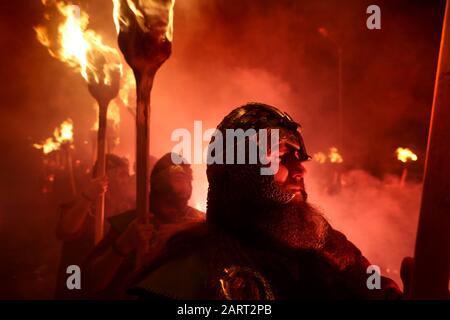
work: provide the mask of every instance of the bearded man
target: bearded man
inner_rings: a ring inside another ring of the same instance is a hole
[[[225,158],[232,145],[234,151],[242,141],[227,141],[226,131],[232,129],[253,130],[259,134],[263,128],[271,135],[278,133],[278,145],[267,150],[272,161],[278,161],[278,169],[271,175],[261,175],[262,161],[253,164],[227,164],[223,161],[208,163],[207,174],[209,183],[207,217],[206,221],[175,235],[168,243],[162,255],[137,278],[136,284],[129,292],[143,298],[217,299],[401,299],[401,292],[393,281],[380,275],[381,283],[378,289],[367,286],[369,262],[353,244],[341,233],[335,230],[317,210],[308,203],[304,180],[305,169],[302,164],[309,159],[300,131],[300,126],[290,116],[274,107],[259,103],[251,103],[235,109],[222,120],[217,129],[223,138],[223,154],[212,154],[212,158]],[[217,153],[217,134],[210,143]],[[255,141],[263,141],[260,135]]]

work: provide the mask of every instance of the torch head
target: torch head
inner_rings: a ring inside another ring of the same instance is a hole
[[[173,12],[174,0],[114,0],[117,24],[119,33],[118,40],[119,46],[127,62],[136,73],[142,72],[155,73],[159,68],[170,56],[172,48],[173,18]]]
[[[96,65],[102,66],[103,72],[101,73],[102,77],[101,81],[88,81],[88,89],[90,93],[98,102],[100,106],[104,105],[108,105],[109,102],[116,97],[119,91],[120,86],[121,70],[120,68],[108,68],[106,64],[101,64],[102,58],[100,55],[96,60],[100,62]],[[93,80],[93,73],[88,72],[88,78]]]

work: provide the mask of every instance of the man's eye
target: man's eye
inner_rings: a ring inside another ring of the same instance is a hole
[[[302,161],[301,155],[300,151],[290,151],[292,152],[288,152],[280,156],[281,161]]]

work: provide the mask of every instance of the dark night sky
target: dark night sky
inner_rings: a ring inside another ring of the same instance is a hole
[[[242,99],[260,100],[259,75],[269,78],[268,83],[275,83],[274,101],[279,102],[301,122],[305,130],[305,138],[311,152],[322,150],[336,142],[337,60],[335,47],[316,32],[319,27],[326,27],[342,45],[344,53],[345,152],[348,166],[363,168],[377,175],[397,169],[393,151],[399,146],[407,146],[417,150],[420,160],[413,169],[417,177],[421,178],[433,92],[444,6],[444,1],[376,0],[382,11],[382,30],[370,31],[365,27],[366,9],[374,1],[288,0],[176,0],[174,50],[170,62],[161,71],[157,79],[158,85],[153,94],[157,103],[170,112],[155,113],[155,128],[165,134],[182,123],[204,117],[211,126],[215,124]],[[91,100],[82,79],[60,62],[50,57],[47,52],[36,40],[33,26],[42,22],[43,8],[39,0],[4,1],[0,2],[0,128],[1,166],[0,177],[0,234],[24,224],[33,225],[31,197],[37,191],[41,166],[39,153],[31,147],[31,143],[47,137],[58,123],[70,116],[78,126],[80,140],[85,139],[93,118]],[[80,1],[91,16],[91,26],[99,30],[110,43],[114,43],[114,30],[111,18],[111,0]],[[19,263],[18,252],[34,243],[33,237],[28,237],[26,242],[11,244],[5,256]],[[245,92],[241,81],[255,82],[254,97]],[[176,108],[181,115],[172,119],[170,108]],[[0,274],[8,271],[13,265],[0,267]],[[167,148],[168,144],[161,143],[157,151]],[[235,79],[240,74],[249,78]],[[29,232],[38,238],[37,232]]]

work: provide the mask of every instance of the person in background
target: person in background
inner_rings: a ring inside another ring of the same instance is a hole
[[[141,217],[137,217],[135,209],[109,219],[111,227],[110,231],[87,258],[83,266],[87,279],[88,297],[106,299],[126,299],[126,289],[136,273],[136,253],[141,246],[148,245],[148,251],[142,265],[148,265],[160,251],[169,237],[176,232],[188,228],[194,223],[204,220],[204,214],[198,210],[189,206],[188,202],[192,194],[192,169],[185,159],[180,158],[174,163],[172,159],[180,156],[172,153],[167,153],[155,163],[150,179],[150,192],[149,196],[151,217],[149,224],[142,221]]]
[[[57,223],[56,232],[57,238],[63,242],[59,268],[57,278],[57,282],[55,294],[55,299],[77,299],[83,297],[82,290],[68,290],[66,283],[67,277],[69,276],[66,272],[68,266],[73,265],[80,266],[83,260],[94,246],[95,215],[96,204],[101,195],[105,194],[105,216],[110,217],[134,207],[135,201],[129,173],[129,163],[127,159],[113,154],[107,154],[106,159],[106,176],[95,178],[91,178],[87,184],[77,197],[72,201],[61,205],[59,219]],[[105,223],[105,228],[110,227]]]

